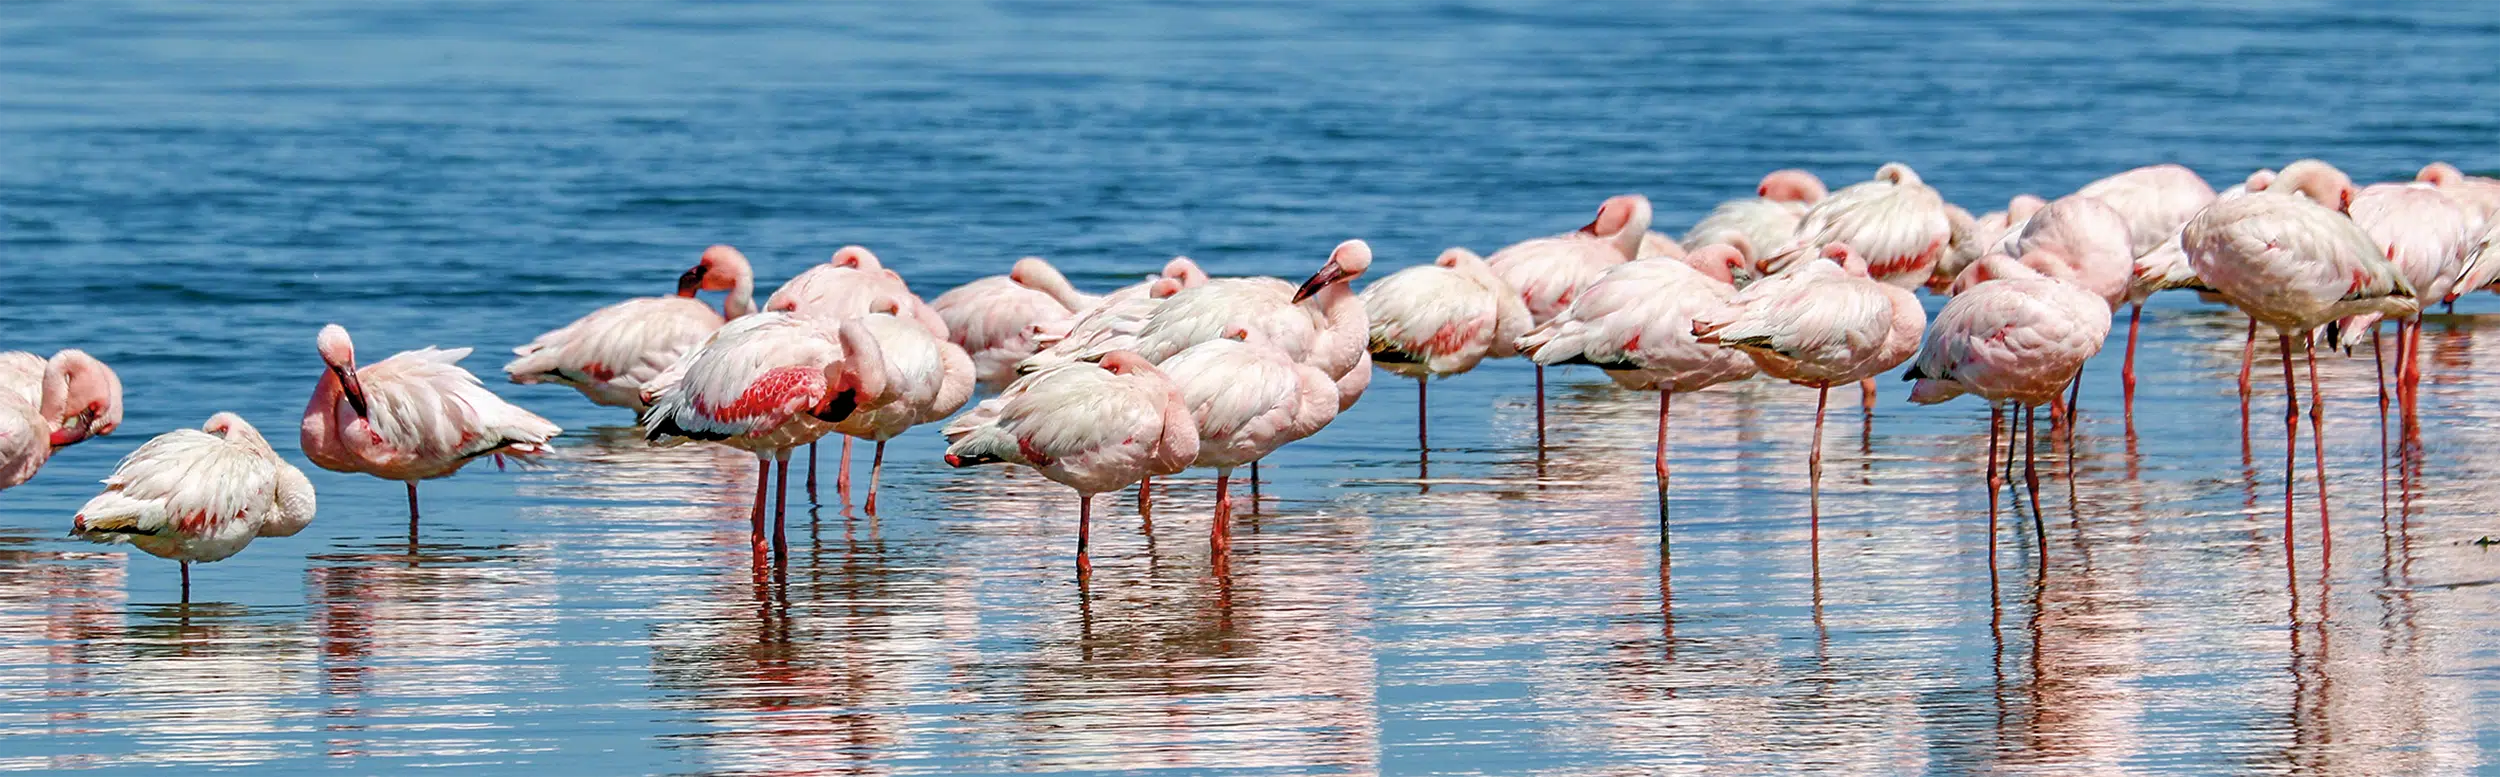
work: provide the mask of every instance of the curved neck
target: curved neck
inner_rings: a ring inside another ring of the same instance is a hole
[[[751,278],[741,277],[723,301],[723,314],[725,319],[733,320],[754,313],[756,309],[753,297],[753,283]]]

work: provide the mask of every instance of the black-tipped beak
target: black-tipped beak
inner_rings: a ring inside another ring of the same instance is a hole
[[[1301,285],[1292,299],[1293,303],[1299,303],[1313,296],[1326,287],[1343,279],[1346,273],[1333,264],[1324,268]]]
[[[681,274],[677,283],[676,295],[682,297],[691,297],[696,296],[707,273],[707,267],[703,265],[698,265]]]
[[[846,389],[828,398],[823,409],[814,414],[820,419],[829,422],[840,422],[851,416],[857,409],[857,390]]]
[[[340,380],[343,395],[354,411],[359,417],[370,418],[367,400],[359,378],[355,373],[344,368],[333,367],[332,371]]]

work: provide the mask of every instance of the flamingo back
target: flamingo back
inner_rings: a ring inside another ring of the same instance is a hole
[[[502,368],[513,383],[528,384],[551,382],[575,387],[599,405],[642,408],[641,388],[725,323],[722,317],[708,306],[689,297],[649,297],[628,300],[604,307],[513,350],[517,357]]]
[[[150,440],[125,457],[105,481],[105,490],[87,502],[73,519],[72,534],[98,543],[127,543],[158,557],[204,562],[222,560],[242,550],[259,533],[262,525],[281,521],[281,513],[293,506],[309,520],[309,493],[301,507],[281,504],[280,470],[294,470],[265,449],[195,429],[178,429]]]
[[[1292,303],[1295,287],[1275,278],[1233,278],[1217,280],[1170,296],[1140,324],[1136,337],[1136,353],[1156,363],[1193,345],[1220,338],[1229,326],[1246,326],[1299,361],[1308,358],[1322,323],[1310,308]]]

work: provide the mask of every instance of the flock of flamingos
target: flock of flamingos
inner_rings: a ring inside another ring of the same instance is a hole
[[[2251,317],[2241,379],[2243,412],[2259,325],[2275,330],[2287,385],[2286,544],[2300,424],[2294,349],[2308,355],[2313,435],[2320,422],[2314,350],[2377,343],[2378,322],[2395,320],[2396,397],[2408,407],[2420,376],[2415,352],[2421,306],[2492,284],[2500,270],[2500,183],[2435,162],[2411,181],[2358,186],[2330,164],[2302,159],[2216,193],[2197,173],[2173,164],[2127,170],[2052,201],[2026,195],[1976,219],[1896,162],[1834,193],[1805,171],[1773,171],[1750,198],[1724,202],[1675,241],[1651,230],[1651,203],[1637,193],[1608,198],[1585,227],[1478,255],[1460,247],[1354,290],[1374,258],[1363,240],[1346,240],[1300,285],[1270,277],[1212,279],[1183,257],[1138,284],[1094,296],[1036,258],[924,301],[868,250],[853,245],[791,279],[756,309],[752,266],[731,246],[711,246],[668,296],[630,299],[600,309],[517,349],[505,371],[514,383],[570,385],[597,404],[633,409],[653,443],[712,442],[758,456],[751,538],[756,556],[781,549],[791,454],[822,437],[844,435],[840,488],[847,503],[850,439],[876,444],[864,507],[873,512],[885,441],[956,414],[982,385],[997,393],[944,426],[948,465],[1021,464],[1078,492],[1077,575],[1084,577],[1092,497],[1138,484],[1144,510],[1153,478],[1201,465],[1217,471],[1213,563],[1226,564],[1233,474],[1289,443],[1316,433],[1363,396],[1375,366],[1418,382],[1418,448],[1428,452],[1428,382],[1515,354],[1536,363],[1542,441],[1544,365],[1594,365],[1626,388],[1659,393],[1656,477],[1664,501],[1672,397],[1762,373],[1821,392],[1808,476],[1819,481],[1822,415],[1832,391],[1906,365],[1915,403],[1975,394],[1991,406],[1989,483],[1993,539],[2001,424],[2008,480],[2019,430],[2034,504],[2039,491],[2030,453],[2038,408],[2069,412],[2061,398],[2108,337],[2117,306],[2132,302],[2124,379],[2132,396],[2135,335],[2147,294],[2182,287],[2214,294]],[[425,348],[360,366],[348,332],[330,324],[316,338],[325,367],[300,422],[301,450],[318,467],[405,482],[414,531],[419,480],[449,476],[476,459],[542,455],[559,427],[498,397],[457,364],[470,350]],[[296,534],[314,517],[314,489],[244,418],[220,412],[201,427],[159,435],[131,453],[72,521],[75,535],[181,561],[187,601],[190,562],[223,560],[259,537]],[[104,364],[75,349],[51,357],[0,353],[0,488],[25,482],[56,450],[119,425],[120,383]],[[1931,322],[1912,291],[1923,286],[1950,299]],[[706,290],[728,294],[718,312],[696,297]]]

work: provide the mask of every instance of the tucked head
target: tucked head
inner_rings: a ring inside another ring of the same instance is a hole
[[[1875,175],[1875,179],[1889,182],[1898,185],[1914,185],[1923,183],[1921,178],[1908,164],[1897,162],[1890,162],[1880,166]]]
[[[1481,256],[1464,247],[1452,247],[1446,249],[1435,259],[1434,264],[1442,268],[1455,269],[1482,267],[1483,263]]]
[[[1621,235],[1635,228],[1646,231],[1651,218],[1652,206],[1645,196],[1638,194],[1625,194],[1612,197],[1603,202],[1593,220],[1578,231],[1582,234],[1599,237],[1612,237]]]
[[[220,412],[210,417],[202,426],[202,430],[210,434],[231,440],[258,442],[265,446],[267,442],[257,430],[240,416],[231,412]]]
[[[1811,173],[1800,169],[1784,169],[1771,172],[1763,177],[1757,187],[1757,195],[1763,199],[1810,204],[1818,202],[1829,194],[1824,183]]]
[[[1825,245],[1820,252],[1820,257],[1838,264],[1852,275],[1866,277],[1870,275],[1869,268],[1862,256],[1844,242],[1833,242]]]
[[[1105,370],[1114,374],[1123,375],[1150,374],[1156,372],[1156,367],[1137,352],[1126,350],[1114,350],[1103,356],[1098,363]]]
[[[1176,256],[1163,267],[1161,275],[1179,282],[1182,288],[1193,288],[1207,282],[1210,278],[1197,263],[1185,256]]]
[[[2428,183],[2438,186],[2448,186],[2463,182],[2464,175],[2460,169],[2448,163],[2443,161],[2430,163],[2417,172],[2416,181]]]
[[[2329,164],[2316,159],[2302,159],[2285,166],[2274,178],[2268,189],[2290,189],[2322,205],[2340,212],[2348,212],[2351,202],[2358,191],[2347,174]]]
[[[2009,201],[2008,208],[2009,223],[2019,223],[2028,219],[2039,211],[2047,206],[2048,202],[2043,198],[2030,194],[2022,194],[2016,196]]]
[[[1733,284],[1738,272],[1749,265],[1745,257],[1736,247],[1725,244],[1711,244],[1699,248],[1687,254],[1681,261],[1696,270],[1723,283]]]
[[[1067,284],[1064,276],[1045,260],[1038,257],[1025,257],[1015,262],[1007,276],[1011,282],[1030,288],[1041,289]]]
[[[864,247],[856,245],[847,245],[836,251],[829,260],[829,264],[836,267],[852,267],[869,270],[879,269],[883,266],[874,254]]]
[[[1315,295],[1324,289],[1346,283],[1366,272],[1372,261],[1372,252],[1367,243],[1358,239],[1345,241],[1335,248],[1321,269],[1307,280],[1297,291],[1292,300],[1298,303]]]
[[[111,434],[123,420],[122,386],[116,374],[101,361],[81,350],[65,349],[51,356],[49,365],[61,374],[65,384],[64,427],[80,439]]]
[[[1148,296],[1157,299],[1167,298],[1184,290],[1184,282],[1177,279],[1165,277],[1156,279],[1149,283],[1147,292]]]

